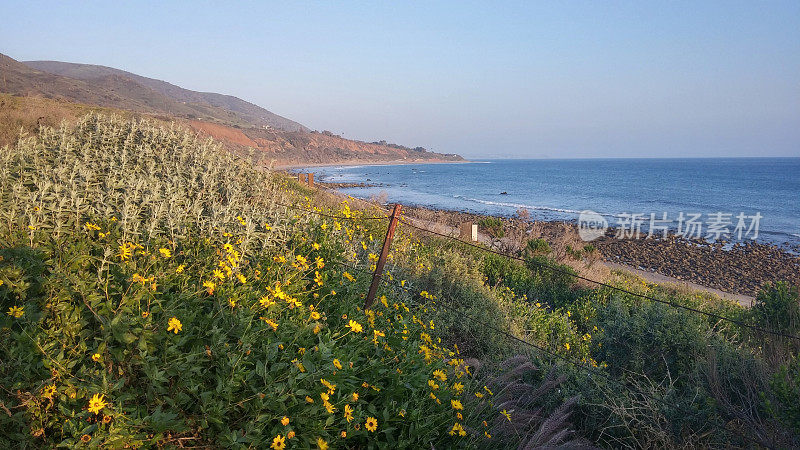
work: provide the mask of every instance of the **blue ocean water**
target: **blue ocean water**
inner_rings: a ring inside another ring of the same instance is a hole
[[[734,232],[738,214],[744,213],[748,227],[752,222],[752,216],[760,213],[758,241],[795,246],[800,244],[800,158],[716,158],[712,159],[601,159],[565,160],[494,160],[456,164],[428,164],[324,167],[308,168],[320,179],[333,182],[356,182],[376,184],[380,186],[341,189],[342,193],[363,198],[385,194],[390,202],[497,215],[512,215],[520,208],[526,208],[534,220],[576,220],[580,211],[591,210],[606,216],[612,225],[624,214],[642,213],[648,223],[652,212],[661,220],[665,212],[672,228],[676,227],[679,214],[701,213],[701,221],[708,222],[715,213],[731,214],[729,229]]]

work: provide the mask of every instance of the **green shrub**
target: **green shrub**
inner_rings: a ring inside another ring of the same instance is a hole
[[[479,226],[492,237],[496,239],[500,239],[505,236],[505,232],[503,223],[502,219],[494,217],[484,217],[479,220],[478,223]]]
[[[546,255],[552,252],[550,245],[544,239],[538,238],[529,241],[526,245],[526,250],[531,256]]]
[[[778,371],[774,374],[770,382],[773,398],[771,399],[765,399],[765,405],[772,417],[793,429],[796,433],[800,434],[800,404],[797,400],[800,396],[800,356],[796,355],[793,361],[788,362],[780,367]]]

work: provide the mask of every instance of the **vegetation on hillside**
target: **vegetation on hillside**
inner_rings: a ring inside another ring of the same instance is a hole
[[[361,308],[386,225],[378,208],[362,210],[300,186],[278,174],[258,171],[212,142],[152,122],[90,115],[73,127],[43,128],[0,153],[0,304],[0,447],[107,446],[320,447],[480,448],[591,447],[745,447],[750,445],[797,446],[800,430],[796,400],[800,385],[797,341],[608,289],[577,286],[564,265],[559,274],[545,268],[556,265],[546,242],[532,242],[521,263],[445,240],[424,239],[400,227],[375,306],[366,311]],[[800,334],[797,289],[781,284],[767,288],[751,310],[707,296],[680,293],[620,276],[616,286],[789,335]]]

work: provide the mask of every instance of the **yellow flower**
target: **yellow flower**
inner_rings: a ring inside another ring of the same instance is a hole
[[[351,397],[353,402],[357,402],[359,398],[359,394],[355,392],[354,392]]]
[[[353,320],[349,320],[349,322],[346,326],[350,328],[353,332],[358,333],[362,332],[364,330],[363,329],[362,325],[357,322]]]
[[[565,346],[566,350],[570,350],[570,345],[569,343],[565,343]]]
[[[316,311],[313,311],[310,316],[312,320],[319,320],[321,317],[320,313]]]
[[[320,437],[318,437],[317,442],[317,444],[319,448],[319,450],[326,450],[328,449],[328,445],[326,441],[325,441]]]
[[[352,421],[353,419],[353,408],[348,404],[346,404],[344,410],[344,416],[348,423]]]
[[[347,434],[345,430],[341,431],[340,436],[342,438],[346,438]]]
[[[236,276],[239,281],[243,284],[245,284],[247,280],[245,276],[240,273],[237,273]]]
[[[14,306],[10,307],[7,313],[8,315],[13,317],[15,318],[19,318],[23,316],[24,314],[24,306],[21,307],[17,306]]]
[[[275,304],[275,300],[274,302],[270,297],[266,296],[263,296],[259,301],[262,307],[267,308],[270,306]]]
[[[333,360],[333,364],[337,369],[341,370],[342,368],[341,362],[337,359],[335,359]]]
[[[460,436],[465,436],[466,432],[461,424],[456,422],[453,426],[449,433],[452,437],[453,436],[457,434]]]
[[[312,399],[310,396],[306,396],[305,399],[306,402],[310,403],[314,403],[313,397]]]
[[[320,269],[324,268],[324,262],[323,258],[319,257],[316,257],[315,261],[316,265],[317,268]]]
[[[319,380],[323,385],[327,387],[328,391],[328,395],[332,395],[335,391],[336,389],[336,384],[333,384],[324,379]]]
[[[92,398],[89,400],[88,411],[98,415],[100,411],[108,405],[107,401],[106,403],[103,394],[94,394]]]
[[[273,331],[276,331],[278,326],[278,323],[270,319],[263,317],[261,317],[259,318],[272,327]]]
[[[447,380],[447,376],[446,375],[442,370],[438,369],[433,371],[433,376],[443,382]]]
[[[287,439],[291,439],[295,437],[296,434],[295,431],[292,430],[288,432],[286,437]]]
[[[209,280],[210,281],[207,281],[203,282],[203,287],[205,287],[208,294],[208,295],[212,295],[214,292],[216,285],[215,283]]]
[[[176,268],[176,272],[177,274],[181,274],[184,270],[185,269],[185,265],[183,263]]]
[[[365,423],[365,427],[368,431],[372,432],[376,431],[378,424],[377,420],[373,417],[368,417]]]
[[[42,397],[47,399],[51,399],[52,401],[52,398],[55,393],[57,388],[56,388],[55,384],[47,386],[42,390]]]
[[[463,410],[463,406],[461,402],[458,400],[451,399],[451,405],[453,409],[458,410]]]
[[[176,335],[180,331],[182,331],[182,324],[179,319],[175,318],[177,317],[173,317],[169,319],[167,331],[173,331]]]
[[[92,355],[92,360],[96,362],[99,362],[101,358],[101,355],[98,353],[96,353]]]
[[[440,385],[436,384],[435,380],[431,379],[432,380],[428,380],[428,384],[432,390],[435,390],[439,388],[439,386]]]
[[[159,252],[164,258],[170,258],[172,255],[171,250],[170,250],[166,248],[161,248],[160,247]]]
[[[132,277],[132,281],[136,283],[141,283],[143,284],[147,282],[147,279],[146,279],[139,274],[137,273],[135,273]]]
[[[455,383],[452,388],[453,388],[453,391],[458,395],[460,395],[463,391],[464,387],[462,383]]]
[[[133,251],[135,247],[135,244],[128,242],[124,243],[118,247],[119,249],[118,256],[122,261],[129,259],[132,255]]]
[[[285,416],[281,419],[281,423],[284,427],[285,426],[289,425],[290,421],[290,419],[286,416]]]
[[[223,280],[225,279],[225,275],[218,269],[214,269],[213,273],[213,277],[219,279],[219,280]]]
[[[282,450],[286,447],[285,438],[279,434],[274,438],[270,447],[273,449],[278,450]]]
[[[347,272],[344,272],[343,275],[345,278],[351,282],[355,281],[355,279],[352,275]]]
[[[511,413],[507,411],[505,409],[501,411],[501,414],[506,417],[509,422],[511,422]]]

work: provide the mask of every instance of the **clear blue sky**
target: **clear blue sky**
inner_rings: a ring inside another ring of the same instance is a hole
[[[251,2],[1,2],[0,52],[19,60],[48,59],[106,65],[171,82],[191,89],[233,94],[316,129],[326,129],[355,139],[380,139],[473,157],[581,157],[800,156],[800,1],[584,2],[362,2]]]

